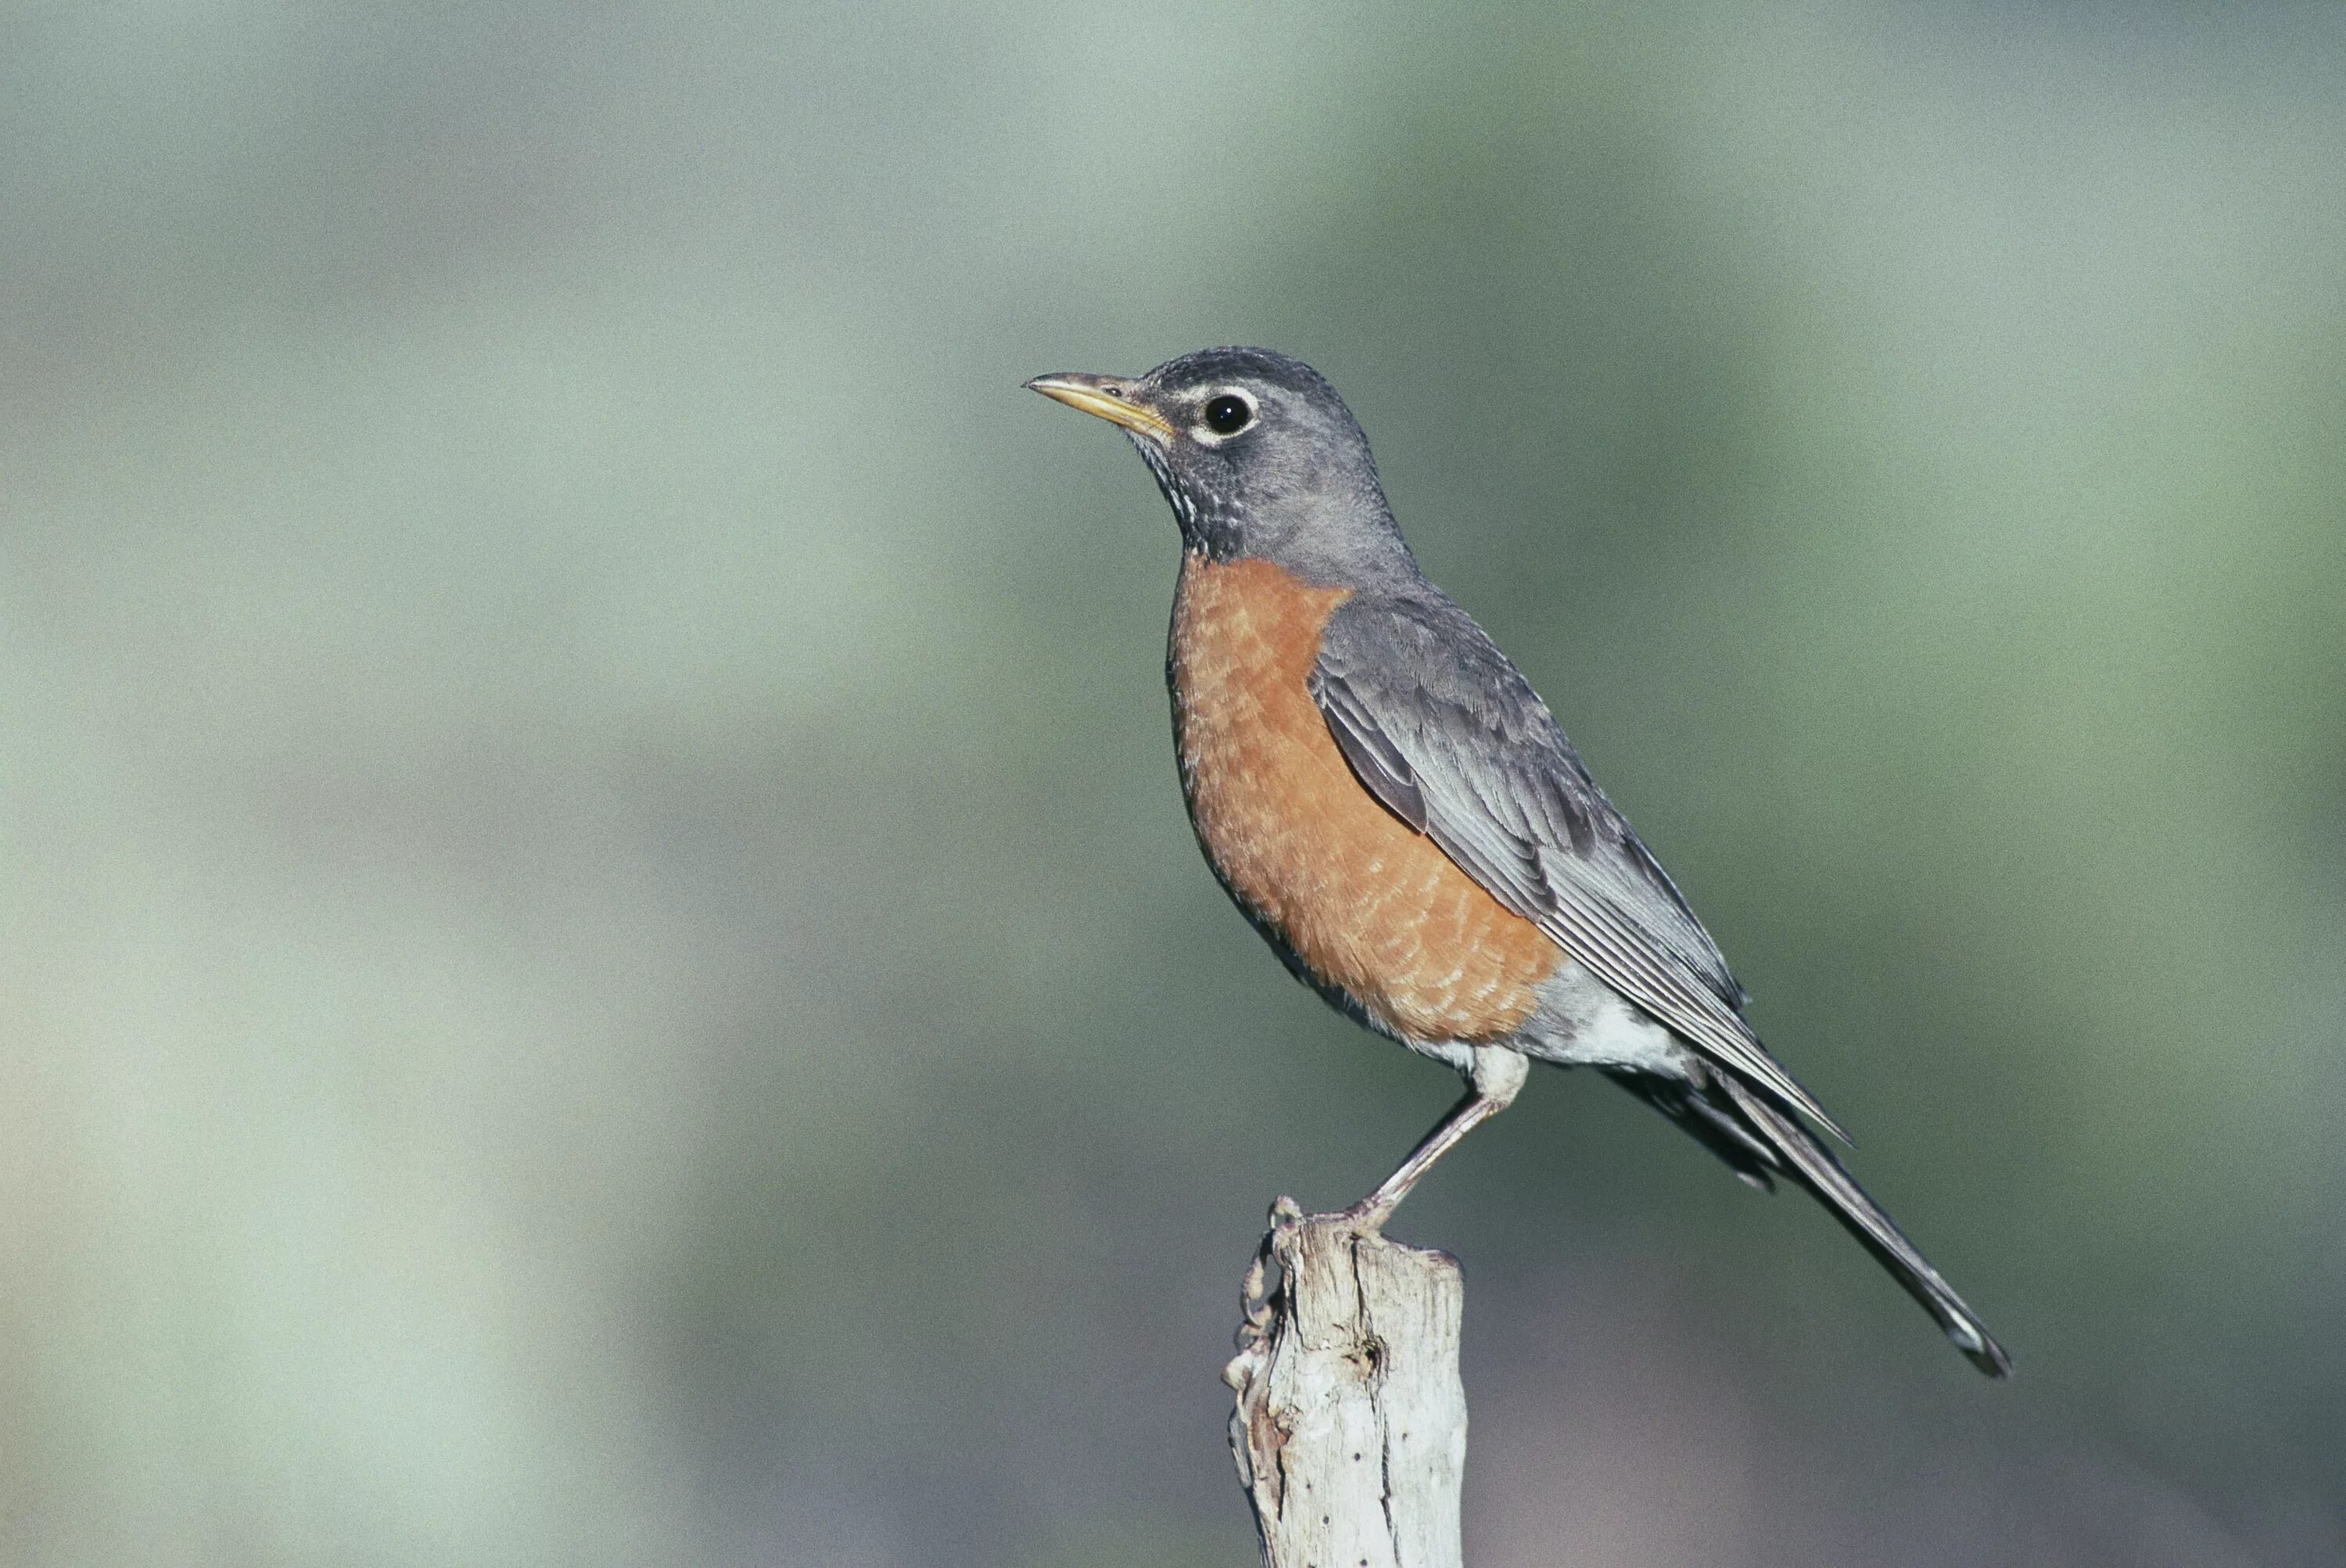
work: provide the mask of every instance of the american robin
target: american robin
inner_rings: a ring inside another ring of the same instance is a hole
[[[1982,1371],[2004,1377],[2011,1360],[1972,1311],[1801,1120],[1847,1137],[1765,1048],[1741,1014],[1748,997],[1669,876],[1595,783],[1542,699],[1482,628],[1419,570],[1383,495],[1366,437],[1334,389],[1306,364],[1260,348],[1222,348],[1184,355],[1137,377],[1058,372],[1026,386],[1124,428],[1173,509],[1185,546],[1168,637],[1168,675],[1181,785],[1198,842],[1225,891],[1294,973],[1345,1015],[1465,1074],[1470,1091],[1386,1180],[1344,1217],[1377,1228],[1442,1155],[1516,1097],[1534,1061],[1594,1067],[1687,1129],[1745,1180],[1764,1189],[1780,1175],[1808,1189],[1878,1259]]]

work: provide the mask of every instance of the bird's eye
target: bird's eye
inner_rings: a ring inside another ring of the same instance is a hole
[[[1245,399],[1232,394],[1215,396],[1204,409],[1204,422],[1209,430],[1222,435],[1234,434],[1250,423],[1254,416],[1253,409]]]

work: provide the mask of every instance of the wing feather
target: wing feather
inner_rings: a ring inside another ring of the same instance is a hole
[[[1429,837],[1504,906],[1535,923],[1585,967],[1703,1053],[1846,1141],[1846,1135],[1764,1047],[1738,1011],[1747,997],[1672,881],[1596,786],[1529,684],[1464,611],[1443,597],[1361,597],[1346,603],[1329,622],[1311,689],[1337,742],[1365,786],[1399,817]]]

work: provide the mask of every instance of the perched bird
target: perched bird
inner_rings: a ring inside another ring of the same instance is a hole
[[[1364,434],[1334,389],[1306,364],[1260,348],[1221,348],[1184,355],[1137,377],[1061,372],[1035,378],[1028,388],[1124,428],[1176,514],[1184,549],[1168,641],[1168,675],[1181,785],[1198,842],[1225,891],[1294,973],[1345,1015],[1465,1074],[1470,1092],[1348,1219],[1374,1229],[1444,1152],[1515,1099],[1534,1061],[1595,1067],[1673,1120],[1756,1186],[1782,1176],[1807,1188],[1878,1259],[1984,1372],[2003,1377],[2012,1363],[1979,1319],[1801,1120],[1847,1137],[1764,1047],[1741,1013],[1748,998],[1669,876],[1596,786],[1537,693],[1476,622],[1421,573],[1386,502]]]

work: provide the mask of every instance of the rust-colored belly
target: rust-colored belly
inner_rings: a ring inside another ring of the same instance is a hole
[[[1486,1042],[1509,1034],[1532,1013],[1537,985],[1556,966],[1561,953],[1535,926],[1503,907],[1430,841],[1386,811],[1351,772],[1307,687],[1325,624],[1349,591],[1312,586],[1260,560],[1219,565],[1195,555],[1185,558],[1172,626],[1169,656],[1175,731],[1185,795],[1200,844],[1226,886],[1326,985],[1341,989],[1377,1021],[1407,1039]]]

